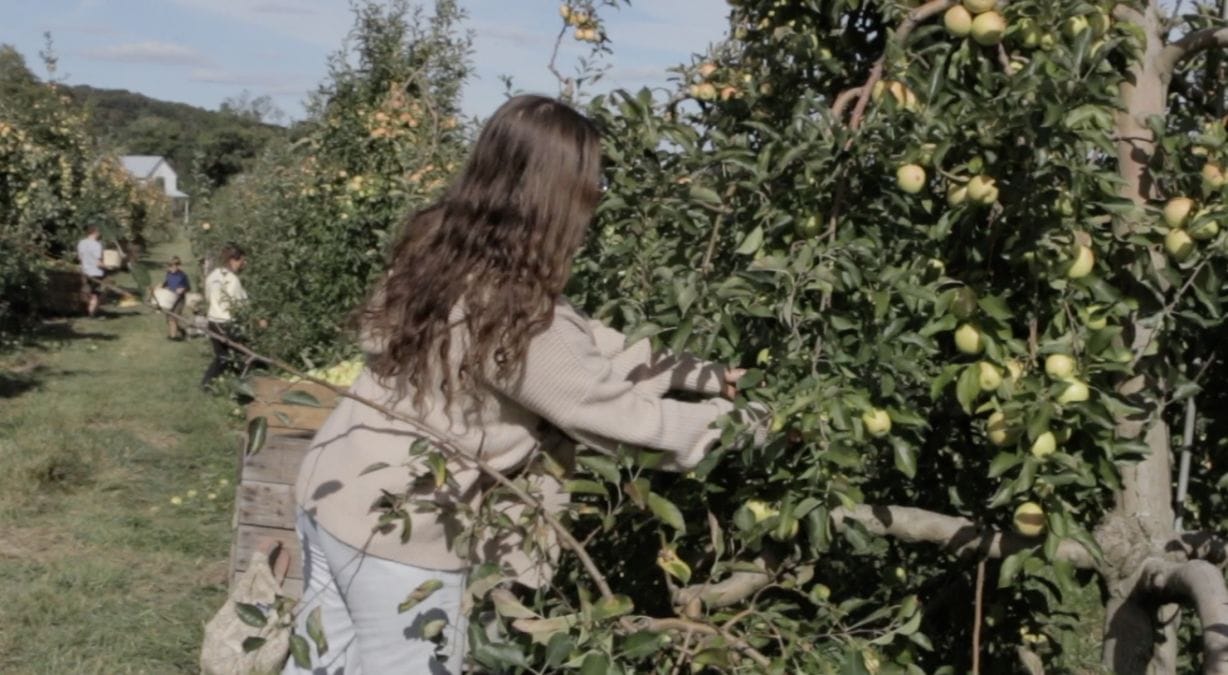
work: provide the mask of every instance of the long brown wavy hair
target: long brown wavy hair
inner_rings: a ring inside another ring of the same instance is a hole
[[[413,387],[418,405],[438,366],[448,404],[457,390],[476,395],[475,383],[493,378],[514,378],[522,364],[530,339],[552,322],[554,306],[569,277],[574,256],[582,244],[600,195],[600,137],[594,123],[564,103],[546,97],[525,95],[505,101],[485,125],[464,168],[437,203],[409,217],[393,253],[389,272],[377,285],[359,317],[363,332],[381,344],[382,350],[368,361],[373,373]],[[451,311],[461,303],[467,334],[459,370],[447,360],[452,348]]]

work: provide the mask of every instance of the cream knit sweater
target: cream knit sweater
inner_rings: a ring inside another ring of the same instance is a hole
[[[514,383],[491,383],[481,404],[447,415],[437,381],[428,393],[426,410],[414,407],[412,393],[402,396],[366,369],[352,387],[353,394],[377,401],[422,425],[433,438],[446,440],[468,457],[479,457],[513,477],[540,451],[564,458],[572,448],[569,437],[599,451],[613,453],[620,444],[667,451],[663,469],[682,471],[695,467],[720,437],[714,423],[734,406],[720,396],[725,369],[687,355],[653,355],[647,339],[625,346],[625,335],[584,317],[564,300],[557,304],[551,326],[530,340],[522,373]],[[343,399],[316,435],[301,467],[295,498],[331,535],[371,555],[428,569],[458,570],[486,560],[511,565],[522,582],[536,586],[549,571],[549,561],[524,553],[516,534],[478,543],[472,556],[464,542],[465,522],[438,509],[411,510],[412,526],[408,543],[401,543],[401,526],[376,534],[379,512],[371,507],[384,491],[401,494],[414,485],[413,498],[445,505],[464,502],[476,508],[492,483],[469,462],[448,460],[449,483],[437,491],[422,457],[412,458],[408,449],[421,434],[415,428],[347,398]],[[558,481],[544,474],[530,478],[552,510],[567,501]],[[662,397],[669,390],[693,391],[712,397],[695,403]],[[463,335],[459,326],[454,334],[452,358],[458,361]],[[508,510],[513,520],[520,511],[518,507]],[[383,462],[388,467],[369,471]]]

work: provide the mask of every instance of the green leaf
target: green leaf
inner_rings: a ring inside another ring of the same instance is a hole
[[[690,186],[689,195],[692,200],[709,205],[719,206],[722,203],[719,194],[714,190],[694,183]]]
[[[594,621],[601,621],[620,616],[630,613],[634,608],[634,604],[632,600],[625,595],[618,594],[607,598],[603,598],[594,603],[592,610],[592,617]]]
[[[266,442],[268,426],[267,418],[263,416],[258,416],[249,421],[247,428],[247,436],[244,453],[247,458],[260,452],[263,448]]]
[[[253,636],[245,638],[242,644],[243,653],[249,653],[260,649],[267,641],[267,639],[263,637]]]
[[[600,455],[582,455],[577,458],[577,463],[592,472],[596,474],[609,483],[617,485],[620,481],[620,473],[615,463],[610,458]]]
[[[990,463],[988,478],[997,478],[1009,470],[1023,461],[1022,457],[1015,453],[1009,452],[999,452]]]
[[[423,639],[429,640],[433,640],[439,636],[448,624],[447,618],[439,618],[427,622],[422,628],[421,635]]]
[[[670,501],[656,493],[650,492],[648,496],[647,502],[650,509],[656,517],[679,532],[685,534],[686,530],[685,520],[679,508]]]
[[[311,669],[310,647],[306,639],[299,635],[292,635],[290,639],[290,651],[296,665],[301,669]]]
[[[316,397],[308,392],[298,389],[292,389],[283,393],[281,400],[283,403],[310,407],[321,407],[321,405]]]
[[[915,478],[917,467],[915,449],[909,444],[901,439],[893,439],[892,443],[894,451],[895,468],[910,479]]]
[[[546,650],[545,659],[547,667],[553,669],[567,661],[575,647],[575,643],[571,636],[565,633],[555,633],[549,640]]]
[[[746,236],[734,252],[739,255],[751,255],[757,252],[762,246],[764,234],[761,226],[757,226],[749,233]]]
[[[385,462],[376,462],[364,468],[358,475],[362,476],[391,466]]]
[[[595,652],[590,652],[583,661],[580,670],[580,675],[608,675],[611,670],[609,658],[606,654]]]
[[[427,456],[427,463],[433,475],[436,489],[440,489],[445,485],[448,475],[446,460],[441,453],[433,453]]]
[[[966,414],[972,414],[972,409],[976,399],[981,393],[979,378],[979,367],[975,364],[971,364],[963,370],[957,383],[956,392],[958,401]]]
[[[255,605],[247,603],[236,603],[235,608],[238,616],[243,623],[253,627],[264,627],[267,623],[267,617],[261,609]]]
[[[423,582],[409,594],[405,600],[397,606],[398,613],[403,613],[409,610],[431,596],[436,591],[443,587],[443,581],[438,579],[431,579]]]
[[[514,619],[527,618],[539,618],[539,615],[526,607],[508,590],[503,588],[496,588],[489,593],[490,597],[498,614],[505,617]]]
[[[497,643],[483,643],[474,652],[474,658],[481,664],[501,673],[509,668],[529,668],[530,664],[520,647],[512,643],[504,642]]]
[[[625,343],[628,347],[643,339],[658,335],[663,329],[658,324],[651,322],[642,322],[626,335]]]
[[[662,646],[662,633],[651,631],[640,631],[627,636],[622,645],[622,656],[627,659],[638,660],[649,656],[659,651]]]
[[[590,494],[604,497],[608,496],[608,492],[604,484],[591,480],[575,479],[564,481],[563,486],[564,490],[572,494]]]
[[[322,655],[328,652],[328,643],[323,628],[321,615],[322,607],[317,605],[309,614],[306,623],[306,630],[308,635],[316,645],[318,654]]]
[[[1031,557],[1032,553],[1031,549],[1024,549],[1008,556],[1003,561],[999,573],[998,588],[1006,588],[1013,584],[1014,581],[1022,569],[1025,562]]]

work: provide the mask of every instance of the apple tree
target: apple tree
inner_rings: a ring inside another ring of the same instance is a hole
[[[1224,6],[1196,6],[1177,16],[1158,4],[1043,0],[901,3],[836,0],[732,0],[727,38],[679,70],[676,90],[598,96],[588,108],[605,130],[611,189],[600,207],[593,240],[578,263],[571,296],[636,339],[749,367],[740,395],[774,410],[771,442],[759,451],[732,442],[687,476],[642,471],[659,459],[640,452],[613,462],[582,454],[570,522],[620,601],[596,602],[588,566],[564,566],[554,591],[513,606],[503,595],[493,604],[513,645],[477,643],[478,661],[633,671],[679,667],[775,672],[1092,671],[1121,673],[1228,672],[1228,597],[1223,576],[1224,487],[1215,473],[1225,375],[1216,347],[1224,334],[1225,214]],[[594,16],[591,3],[572,2],[562,17]]]

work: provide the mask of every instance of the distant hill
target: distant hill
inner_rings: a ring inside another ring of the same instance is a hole
[[[246,96],[239,102],[242,107],[212,111],[186,104],[164,101],[125,90],[95,88],[87,85],[67,87],[68,93],[91,114],[91,131],[106,145],[121,154],[148,154],[166,156],[179,175],[181,189],[191,194],[200,190],[200,180],[208,181],[207,188],[218,187],[245,168],[269,142],[288,137],[288,128],[260,120],[269,110],[260,108],[261,98],[251,102]]]

